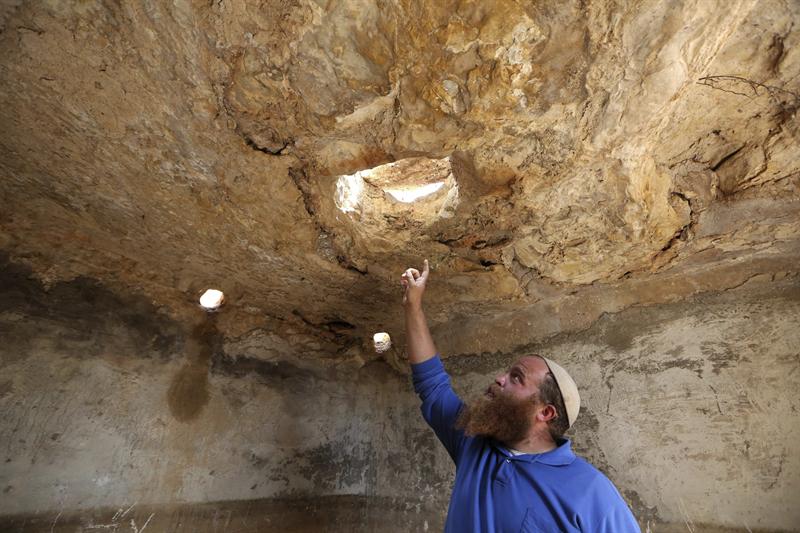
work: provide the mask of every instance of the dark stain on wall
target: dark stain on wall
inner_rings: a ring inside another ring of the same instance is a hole
[[[286,380],[302,380],[310,376],[321,377],[312,369],[303,369],[285,361],[270,361],[247,357],[231,357],[225,354],[221,348],[213,354],[211,372],[236,377],[242,377],[248,375],[255,375],[259,381],[268,385],[283,385]]]
[[[623,490],[622,494],[640,524],[646,524],[651,523],[655,524],[660,523],[658,507],[654,506],[650,507],[645,504],[637,492],[633,490]]]
[[[9,380],[4,381],[0,382],[0,400],[7,395],[11,394],[13,391],[13,382]]]
[[[735,346],[725,342],[715,343],[703,342],[700,347],[703,356],[712,363],[712,372],[718,376],[722,369],[728,368],[735,365],[741,361],[746,361],[749,359],[741,354],[741,347],[738,348]]]
[[[585,458],[596,467],[614,481],[615,470],[608,461],[606,456],[598,441],[598,432],[600,428],[599,421],[594,413],[589,406],[585,405],[580,408],[582,409],[574,426],[570,428],[565,436],[571,439],[575,453]]]
[[[171,414],[179,421],[186,422],[196,418],[208,402],[210,398],[208,379],[213,353],[218,350],[221,345],[222,339],[216,327],[216,314],[208,314],[201,322],[194,327],[184,343],[185,364],[173,378],[167,393],[167,401]]]
[[[375,467],[375,453],[371,446],[364,442],[349,442],[345,441],[329,442],[307,450],[301,450],[287,463],[287,467],[291,466],[302,476],[313,481],[316,490],[330,491],[358,485],[366,481],[370,476],[369,470]]]
[[[656,374],[674,368],[678,368],[691,371],[702,377],[702,373],[704,365],[704,360],[696,358],[685,357],[681,358],[676,358],[659,360],[647,359],[632,360],[629,364],[622,363],[617,365],[617,369],[629,371],[633,371],[644,374]],[[646,357],[652,354],[642,352],[642,357]]]
[[[274,387],[284,387],[291,385],[300,391],[309,388],[314,388],[319,382],[336,383],[352,379],[353,370],[348,367],[340,369],[333,366],[327,367],[311,361],[308,365],[299,366],[288,361],[274,360],[267,360],[242,355],[232,356],[225,353],[223,345],[219,343],[212,354],[211,373],[235,377],[254,376],[260,383]],[[369,363],[356,371],[360,374],[369,375],[370,379],[389,380],[403,379],[389,364],[382,360],[377,360]]]
[[[251,451],[248,455],[248,461],[257,469],[262,469],[267,467],[270,463],[268,458],[258,455]]]
[[[136,356],[166,360],[181,352],[182,334],[180,325],[162,313],[145,297],[133,295],[118,295],[92,279],[80,278],[67,282],[58,282],[48,288],[35,278],[26,267],[10,262],[5,254],[0,253],[0,312],[7,316],[0,321],[0,341],[4,346],[0,365],[10,364],[24,358],[42,341],[50,342],[62,355],[82,358],[99,357],[108,354],[130,354],[132,346],[137,347]]]

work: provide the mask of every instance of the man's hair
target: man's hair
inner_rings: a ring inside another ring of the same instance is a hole
[[[556,410],[556,417],[548,422],[548,428],[551,437],[556,444],[562,438],[564,434],[569,428],[569,423],[566,409],[561,392],[555,379],[552,373],[549,370],[539,385],[538,400],[545,405],[552,404]]]

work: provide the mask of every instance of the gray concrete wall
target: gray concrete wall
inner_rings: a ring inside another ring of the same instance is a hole
[[[235,362],[225,352],[234,343],[216,337],[212,321],[186,328],[171,322],[145,301],[115,296],[85,279],[44,289],[10,266],[4,270],[0,306],[0,514],[8,527],[28,531],[108,525],[140,529],[149,518],[151,530],[298,530],[440,530],[453,476],[449,460],[421,421],[409,381],[380,362],[360,369],[302,370],[286,363],[257,361],[239,353]],[[616,482],[644,527],[656,531],[799,530],[800,518],[795,496],[800,492],[799,402],[800,290],[795,279],[750,286],[665,307],[635,308],[602,319],[589,330],[532,344],[524,349],[549,354],[568,367],[583,390],[583,411],[573,432],[577,448]],[[515,354],[480,354],[447,359],[457,389],[468,395],[515,358]]]
[[[317,530],[321,524],[349,529],[358,524],[388,524],[403,529],[441,526],[435,494],[449,492],[448,469],[431,476],[433,462],[447,460],[420,419],[408,379],[381,362],[358,369],[301,369],[286,363],[259,361],[242,354],[234,361],[224,353],[224,343],[215,333],[213,319],[199,311],[197,324],[185,328],[171,321],[143,300],[117,297],[91,282],[80,279],[44,290],[22,270],[6,265],[0,285],[0,465],[0,515],[21,517],[12,524],[42,524],[48,532],[57,515],[63,527],[123,524],[135,515],[139,528],[153,511],[153,523],[170,531],[168,524],[209,518],[204,512],[181,504],[229,502],[213,508],[216,517],[234,509],[260,531],[270,524]],[[134,506],[121,523],[117,512]]]
[[[800,531],[800,506],[796,505],[800,487],[800,341],[800,287],[794,279],[779,283],[749,285],[719,295],[701,296],[684,303],[632,309],[604,317],[585,332],[561,336],[529,347],[530,351],[547,354],[566,365],[582,390],[582,411],[571,433],[579,450],[615,482],[634,510],[644,530],[706,531],[716,526],[744,531],[761,529]],[[462,376],[458,381],[466,388],[485,381],[486,366],[501,367],[505,357],[483,356],[460,359],[451,366]]]

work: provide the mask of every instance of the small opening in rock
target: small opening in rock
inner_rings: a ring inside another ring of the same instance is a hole
[[[377,353],[383,353],[387,351],[391,346],[391,340],[389,334],[384,332],[381,332],[374,334],[373,339],[375,349]]]
[[[335,202],[338,209],[346,213],[357,211],[362,214],[374,210],[383,212],[410,209],[418,213],[430,211],[432,215],[438,212],[444,204],[454,208],[458,198],[458,188],[454,177],[450,158],[434,159],[422,157],[413,157],[359,171],[351,175],[339,176],[336,182]],[[413,204],[404,207],[398,204]]]
[[[218,309],[224,301],[224,296],[223,292],[215,289],[207,289],[204,293],[200,298],[200,305],[205,309],[210,311]]]

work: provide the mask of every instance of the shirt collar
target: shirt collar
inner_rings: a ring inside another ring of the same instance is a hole
[[[571,441],[568,439],[562,439],[556,448],[550,451],[538,454],[527,454],[515,456],[508,451],[508,449],[498,442],[493,440],[492,441],[493,446],[501,453],[507,457],[517,461],[532,463],[537,462],[553,466],[562,466],[571,464],[576,458],[575,454],[571,449]]]

